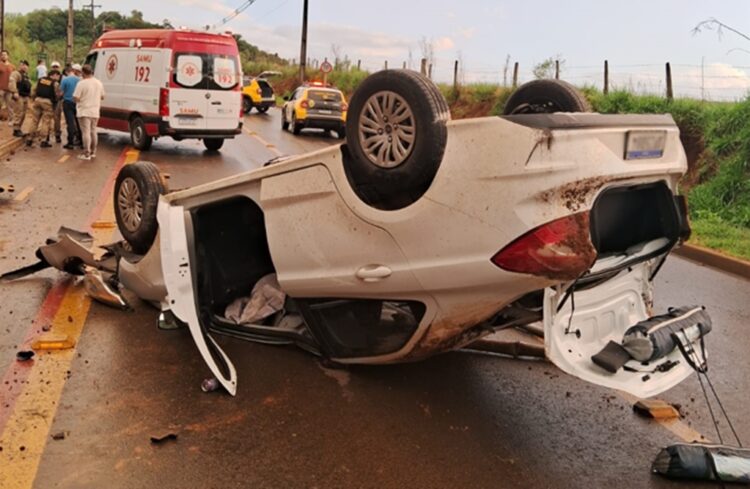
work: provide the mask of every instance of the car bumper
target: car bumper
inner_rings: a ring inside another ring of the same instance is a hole
[[[188,139],[213,138],[232,138],[241,133],[243,125],[241,121],[236,128],[232,129],[211,130],[205,129],[179,129],[171,127],[167,121],[159,121],[159,136],[170,136],[177,140]]]
[[[345,121],[339,116],[312,115],[308,115],[305,119],[299,121],[299,122],[303,128],[311,128],[330,129],[335,130],[341,128],[345,125]]]

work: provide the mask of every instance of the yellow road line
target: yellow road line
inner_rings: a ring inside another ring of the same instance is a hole
[[[32,191],[33,191],[34,187],[26,187],[18,194],[13,198],[14,202],[23,202],[29,195]]]
[[[50,430],[76,351],[72,349],[48,352],[38,352],[34,358],[34,364],[25,384],[23,395],[19,396],[3,432],[0,436],[0,445],[3,449],[0,453],[0,489],[26,489],[32,487],[49,435]],[[79,282],[68,289],[51,323],[54,334],[68,335],[77,345],[91,305],[91,298],[84,292],[83,285]],[[95,228],[91,231],[94,238],[93,248],[108,243],[115,231],[111,228]],[[107,222],[115,220],[111,197],[104,206],[98,220]],[[139,152],[129,151],[124,164],[132,163],[138,159]]]
[[[278,150],[274,144],[268,142],[261,137],[254,131],[248,130],[250,129],[245,129],[246,133],[251,136],[255,138],[262,144],[267,148],[276,156],[281,156],[284,154]]]
[[[710,442],[710,440],[706,438],[698,432],[693,429],[679,419],[653,419],[652,421],[659,424],[685,442],[689,443],[696,442]],[[634,405],[642,399],[625,392],[618,391],[621,397],[622,397],[632,405]]]
[[[57,163],[63,163],[69,159],[71,155],[67,154],[62,156],[57,160]]]

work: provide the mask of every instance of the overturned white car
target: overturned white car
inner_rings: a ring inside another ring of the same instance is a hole
[[[692,309],[680,310],[681,329],[670,336],[676,343],[652,358],[627,354],[626,331],[651,317],[652,280],[669,252],[689,235],[685,202],[676,193],[677,181],[686,170],[686,159],[677,128],[670,115],[605,115],[586,113],[587,103],[569,84],[542,80],[522,86],[509,100],[505,116],[451,121],[445,100],[429,79],[407,70],[388,70],[369,76],[351,98],[345,143],[190,189],[166,193],[156,167],[148,162],[125,166],[116,180],[115,203],[118,226],[131,251],[114,250],[117,267],[108,266],[120,284],[185,323],[212,372],[231,394],[237,390],[236,370],[210,334],[221,333],[272,344],[292,343],[339,363],[386,363],[410,361],[464,346],[495,330],[537,322],[543,323],[547,357],[564,371],[591,382],[647,397],[663,391],[685,379],[692,370],[675,344],[692,349],[709,329],[704,315],[690,316]],[[674,322],[668,318],[642,333],[642,338]]]

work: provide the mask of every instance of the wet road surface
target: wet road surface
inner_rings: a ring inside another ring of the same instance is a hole
[[[218,338],[239,371],[238,395],[233,398],[220,392],[202,393],[200,383],[209,373],[186,330],[160,331],[155,326],[156,310],[136,300],[134,312],[121,312],[74,297],[61,317],[49,318],[39,312],[47,296],[60,288],[62,273],[47,271],[0,287],[0,429],[0,486],[45,488],[350,487],[666,488],[683,486],[649,474],[650,463],[660,447],[682,441],[675,431],[632,414],[630,399],[565,375],[546,362],[515,360],[492,355],[458,352],[407,365],[326,369],[313,356],[293,348],[264,346],[226,338]],[[249,115],[242,137],[227,142],[219,154],[204,152],[201,142],[159,140],[148,153],[126,152],[127,136],[113,133],[104,134],[96,162],[81,162],[58,148],[23,151],[0,166],[2,181],[11,178],[19,192],[30,188],[23,200],[0,199],[0,272],[29,263],[37,246],[62,223],[78,229],[107,215],[97,204],[117,162],[129,158],[149,159],[170,175],[170,188],[181,188],[255,168],[278,154],[294,154],[338,143],[333,137],[311,131],[297,137],[280,131],[279,110]],[[708,338],[712,378],[742,438],[750,441],[750,423],[743,416],[750,383],[747,333],[750,290],[746,281],[672,257],[657,280],[657,309],[698,302],[709,307],[716,329]],[[52,364],[46,357],[25,365],[15,362],[15,353],[46,324],[72,328],[80,321],[80,339],[64,364]],[[659,398],[683,405],[682,425],[717,440],[695,376]],[[176,432],[178,439],[153,446],[149,437]],[[74,295],[77,286],[70,284],[65,293]]]

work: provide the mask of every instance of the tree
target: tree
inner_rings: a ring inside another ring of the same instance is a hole
[[[550,57],[535,65],[532,70],[533,75],[538,79],[546,79],[555,78],[556,67],[556,63],[559,63],[561,73],[565,63],[560,54],[553,57]]]

